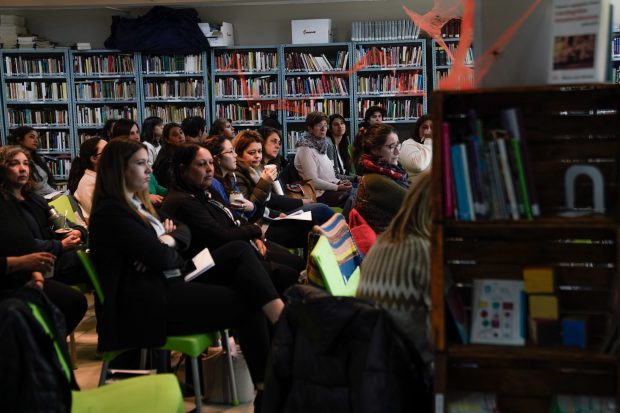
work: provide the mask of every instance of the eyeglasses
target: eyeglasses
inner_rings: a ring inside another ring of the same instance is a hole
[[[315,127],[319,129],[328,129],[328,125],[326,124],[318,124],[313,127]]]
[[[219,156],[231,154],[236,154],[235,150],[233,149],[230,150],[226,152],[223,152],[217,156]]]
[[[397,148],[400,152],[402,145],[402,143],[397,143],[399,144],[383,145],[389,148],[390,152],[392,152],[393,153]]]

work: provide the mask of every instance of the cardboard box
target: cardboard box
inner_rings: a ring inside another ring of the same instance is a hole
[[[199,26],[207,38],[209,43],[211,47],[235,46],[234,40],[233,25],[229,23],[223,22],[220,28],[220,31],[210,31],[209,24],[207,23],[199,23]]]
[[[333,43],[333,35],[331,27],[331,19],[310,19],[308,20],[292,20],[292,44],[299,44],[329,43]]]

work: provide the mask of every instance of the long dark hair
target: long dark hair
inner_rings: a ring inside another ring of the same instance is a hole
[[[269,137],[270,136],[275,133],[282,142],[281,134],[279,130],[273,127],[266,126],[262,126],[255,131],[260,134],[262,138],[262,144],[263,156],[261,160],[262,165],[266,164],[265,156],[266,154],[265,149],[265,145]]]
[[[420,116],[416,122],[412,131],[411,130],[410,138],[419,143],[422,143],[421,137],[419,134],[419,130],[422,125],[425,121],[431,120],[431,116],[427,114]]]
[[[111,118],[107,120],[106,121],[103,127],[102,132],[103,139],[107,141],[110,141],[112,137],[112,131],[113,127],[117,120],[118,119],[112,118]]]
[[[111,140],[117,138],[121,136],[131,136],[131,130],[135,125],[139,130],[139,125],[134,121],[130,119],[124,118],[119,118],[114,125],[111,136]]]
[[[232,120],[230,119],[218,118],[213,123],[209,131],[209,135],[220,135],[225,126],[227,121],[232,124]]]
[[[159,125],[163,124],[163,120],[158,117],[149,117],[144,120],[141,131],[140,136],[140,141],[149,143],[155,147],[159,147],[160,141],[155,139],[154,128]]]
[[[71,170],[70,170],[67,188],[71,194],[74,194],[78,187],[79,183],[85,172],[88,169],[94,170],[94,166],[90,158],[97,155],[97,146],[102,139],[97,137],[86,140],[81,146],[79,155],[74,158],[71,164]]]
[[[362,155],[371,155],[373,149],[377,149],[384,145],[388,137],[392,133],[397,133],[393,127],[387,124],[377,124],[369,127],[368,129],[361,127],[354,141],[354,146],[353,155],[351,161],[355,165],[359,163]]]
[[[279,131],[283,130],[282,129],[282,124],[279,122],[277,112],[270,112],[269,116],[264,119],[262,123],[262,127],[270,127],[276,129]]]
[[[234,189],[231,175],[224,176],[220,164],[220,156],[223,150],[224,141],[228,140],[224,135],[217,135],[205,139],[200,145],[209,151],[213,157],[214,163],[214,176],[223,186],[226,193],[229,194],[234,191]]]
[[[161,141],[162,147],[157,156],[153,164],[153,170],[155,171],[165,162],[173,157],[176,148],[172,145],[167,142],[171,129],[175,127],[182,128],[178,123],[171,122],[171,123],[166,124],[163,130],[162,137]]]
[[[347,174],[351,174],[350,159],[349,148],[350,144],[349,137],[346,132],[342,137],[337,147],[338,152],[343,163],[343,166]],[[333,122],[337,119],[341,120],[346,124],[345,118],[339,114],[334,114],[329,116],[329,127],[327,133],[327,135],[334,145],[336,147],[336,143],[331,130],[331,126]]]
[[[21,146],[21,142],[29,132],[36,131],[34,128],[27,126],[20,126],[14,130],[7,138],[8,143],[12,145],[17,145]],[[40,167],[48,176],[47,182],[51,187],[56,183],[55,179],[47,164],[37,152],[36,150],[30,151],[30,157],[35,165]],[[36,182],[40,182],[42,178],[38,171],[36,168],[32,168],[31,174]]]
[[[13,158],[19,153],[23,153],[27,158],[31,164],[29,178],[26,184],[21,188],[21,196],[26,197],[36,189],[36,183],[33,181],[32,176],[34,168],[32,166],[32,158],[26,149],[19,145],[8,145],[0,148],[0,188],[6,189],[8,191],[12,192],[9,187],[6,181],[5,181],[8,174],[8,165]],[[3,192],[3,199],[7,199]]]
[[[183,174],[185,169],[194,161],[200,148],[205,146],[191,142],[187,142],[178,146],[172,158],[172,177],[174,185],[180,189],[187,192],[197,192],[198,189],[186,181]]]

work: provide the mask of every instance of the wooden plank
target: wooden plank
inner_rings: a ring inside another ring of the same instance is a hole
[[[443,110],[443,95],[439,94],[435,99],[431,100],[431,116],[433,123],[433,151],[431,175],[431,197],[432,201],[431,212],[432,219],[436,221],[444,219],[444,210],[445,204],[443,200],[444,196],[443,169],[443,132],[442,128]]]
[[[591,158],[614,159],[614,154],[618,153],[618,141],[610,139],[598,139],[595,146],[591,140],[579,140],[553,141],[533,142],[529,145],[530,151],[530,157],[535,166],[539,162],[543,162],[558,161],[566,159],[586,159]],[[586,127],[597,128],[596,121],[594,125],[580,118],[578,123]],[[548,124],[545,123],[546,127],[552,128],[562,120],[556,119],[550,119]],[[536,179],[542,179],[547,180],[547,177],[536,175]],[[610,125],[609,128],[617,129],[617,125]],[[563,179],[558,184],[563,185]],[[552,132],[542,132],[547,134]],[[598,118],[594,116],[592,119]]]
[[[431,306],[430,310],[431,324],[431,343],[436,351],[442,351],[445,347],[445,337],[444,290],[443,265],[444,260],[443,241],[443,227],[435,225],[431,227],[431,283],[430,290]]]
[[[561,239],[614,240],[615,232],[608,228],[573,228],[566,225],[568,220],[563,218],[563,226],[546,227],[542,227],[538,221],[503,221],[503,224],[497,226],[491,225],[494,223],[502,224],[502,221],[472,222],[461,221],[459,225],[452,225],[446,226],[445,233],[445,238],[462,238],[466,240],[511,241],[517,242],[522,241],[535,242],[552,241],[556,242]],[[521,224],[525,225],[530,224],[525,231]],[[604,222],[612,222],[609,219]]]
[[[499,398],[498,403],[501,407],[501,413],[521,413],[525,412],[530,413],[549,413],[550,409],[551,397],[513,397],[500,395]]]

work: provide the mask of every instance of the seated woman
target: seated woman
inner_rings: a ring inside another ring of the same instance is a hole
[[[33,189],[34,193],[43,196],[57,192],[53,186],[56,184],[54,176],[41,156],[36,152],[39,145],[38,133],[34,128],[27,126],[20,126],[11,132],[7,140],[9,145],[18,145],[25,149],[33,162],[32,177],[36,185]]]
[[[386,231],[377,238],[361,265],[361,275],[356,297],[371,300],[391,313],[397,323],[413,342],[424,363],[430,364],[434,358],[430,340],[430,270],[431,266],[430,253],[431,200],[430,185],[430,171],[425,171],[417,177],[412,187],[408,192],[401,208]]]
[[[65,284],[74,284],[82,282],[88,282],[89,278],[77,255],[77,246],[81,243],[86,241],[88,235],[85,228],[66,221],[72,231],[60,237],[50,227],[48,220],[48,212],[50,208],[45,199],[32,191],[36,184],[31,178],[31,172],[30,168],[31,160],[27,152],[21,146],[5,146],[0,149],[0,167],[7,172],[0,182],[0,187],[15,198],[23,211],[23,215],[31,234],[35,238],[36,252],[48,252],[57,257],[54,268],[54,279]]]
[[[257,132],[249,131],[242,131],[233,141],[233,147],[237,155],[237,160],[235,173],[236,183],[245,198],[261,207],[262,211],[256,218],[265,217],[264,225],[271,219],[279,217],[283,214],[287,215],[301,210],[312,212],[313,222],[312,226],[323,224],[333,216],[334,211],[326,205],[319,203],[315,203],[310,199],[296,199],[276,192],[276,184],[278,178],[274,168],[265,168],[261,163],[264,158],[263,150],[265,143]],[[267,239],[280,239],[267,231]],[[304,247],[307,243],[307,236],[304,242]]]
[[[153,173],[159,184],[163,187],[168,189],[171,183],[172,165],[172,157],[177,147],[185,142],[185,137],[182,129],[179,124],[170,122],[164,127],[162,148],[159,153],[153,165]]]
[[[37,245],[28,225],[25,220],[24,213],[16,198],[11,194],[0,188],[0,224],[3,228],[3,232],[0,238],[0,300],[10,295],[12,291],[21,287],[29,281],[33,281],[41,288],[64,315],[68,334],[72,332],[82,320],[87,310],[87,300],[83,294],[66,285],[49,278],[44,278],[43,274],[51,271],[54,266],[55,256],[48,252],[36,252]],[[0,162],[0,181],[4,181],[7,175],[19,174],[19,170],[26,165],[16,160],[9,163]],[[28,177],[23,173],[20,179],[26,183]]]
[[[398,161],[399,150],[401,145],[394,128],[386,124],[378,124],[367,129],[361,128],[355,140],[352,162],[359,165],[358,173],[363,175],[355,200],[354,207],[374,231],[378,234],[384,232],[400,208],[410,184],[407,173]]]
[[[87,224],[91,213],[92,199],[95,187],[98,159],[107,142],[100,138],[91,138],[83,143],[80,147],[80,154],[72,161],[68,184],[68,189],[74,196],[79,204]]]
[[[337,114],[329,116],[329,128],[327,134],[327,143],[328,141],[327,154],[328,158],[332,161],[334,168],[336,178],[343,180],[350,181],[355,188],[361,177],[351,172],[349,148],[350,148],[350,141],[346,131],[346,122],[344,116]]]
[[[130,138],[135,140],[140,141],[139,127],[137,123],[131,119],[123,118],[119,118],[114,124],[111,135],[111,140],[117,138],[126,136]]]
[[[306,123],[307,131],[300,136],[296,143],[297,153],[295,157],[295,167],[303,179],[312,179],[317,193],[317,202],[326,204],[331,207],[338,207],[340,197],[347,194],[352,188],[351,183],[340,179],[336,178],[333,166],[327,155],[327,140],[325,139],[328,127],[329,118],[324,112],[311,112],[306,119]]]
[[[300,271],[304,268],[304,262],[301,258],[286,251],[280,252],[268,251],[264,243],[265,237],[262,229],[257,225],[251,224],[227,207],[228,203],[217,190],[212,190],[215,170],[214,161],[209,150],[201,145],[186,143],[178,148],[173,159],[173,167],[174,183],[164,201],[162,211],[185,223],[191,229],[193,240],[184,256],[189,259],[207,247],[212,250],[236,241],[243,241],[245,245],[254,244],[258,250],[262,264],[269,274],[279,294],[298,281]],[[253,208],[251,203],[245,200],[240,205]],[[221,138],[226,142],[230,143],[227,139]],[[243,207],[234,207],[238,210]]]
[[[235,130],[232,124],[232,120],[228,119],[218,118],[213,123],[209,131],[208,136],[209,137],[217,135],[221,135],[225,137],[230,140],[234,139],[235,135]]]
[[[98,175],[90,225],[92,258],[100,276],[102,287],[106,297],[98,322],[99,331],[99,350],[106,351],[130,348],[157,348],[165,344],[167,336],[198,334],[236,327],[252,379],[258,389],[262,390],[269,348],[267,327],[263,312],[273,324],[278,320],[284,305],[248,243],[238,242],[210,250],[215,266],[187,284],[181,275],[186,262],[179,251],[186,251],[190,245],[190,232],[188,227],[163,213],[157,213],[149,201],[148,186],[151,171],[146,150],[142,144],[128,139],[118,139],[108,144],[100,158],[100,165],[107,173]],[[184,172],[189,176],[200,176],[199,181],[210,178],[202,172],[211,161],[205,157],[185,164]]]
[[[262,139],[263,145],[262,151],[263,155],[261,165],[276,165],[276,171],[279,175],[283,169],[287,167],[290,163],[280,154],[281,138],[279,130],[275,128],[266,126],[261,126],[256,132],[260,134]]]
[[[432,157],[432,121],[429,115],[422,115],[417,121],[412,131],[410,139],[407,139],[403,144],[398,159],[408,173],[410,181],[413,181],[415,177],[425,170],[431,165]]]
[[[149,156],[149,165],[151,168],[161,148],[161,140],[163,133],[163,119],[153,116],[145,119],[142,125],[142,129],[140,135],[140,141],[146,146]]]

